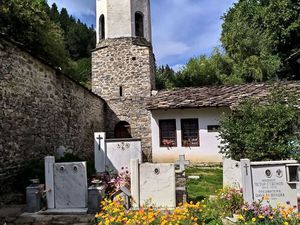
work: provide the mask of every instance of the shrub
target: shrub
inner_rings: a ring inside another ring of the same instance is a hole
[[[278,90],[274,91],[264,100],[264,104],[260,103],[262,99],[250,99],[239,105],[238,109],[233,111],[229,114],[222,116],[220,120],[220,136],[222,145],[220,152],[231,158],[238,160],[244,158],[248,158],[251,160],[277,160],[293,158],[299,158],[299,154],[297,154],[297,150],[299,150],[299,142],[300,138],[296,131],[299,130],[300,124],[298,103],[294,94],[285,91],[279,88]]]

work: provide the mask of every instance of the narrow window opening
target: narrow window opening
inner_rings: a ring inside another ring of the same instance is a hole
[[[136,12],[135,15],[135,33],[137,37],[144,37],[144,17],[142,13],[140,12]]]
[[[119,88],[119,96],[122,97],[123,97],[123,87],[121,85]]]
[[[101,15],[99,19],[99,36],[100,40],[106,39],[105,38],[105,20],[104,15]]]
[[[207,127],[207,131],[210,132],[218,132],[218,131],[220,128],[220,126],[218,125],[208,125]]]

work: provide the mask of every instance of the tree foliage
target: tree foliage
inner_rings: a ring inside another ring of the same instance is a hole
[[[234,110],[229,114],[224,114],[220,120],[220,131],[221,144],[222,142],[220,153],[237,160],[244,158],[248,158],[251,160],[275,160],[288,159],[294,157],[299,157],[299,152],[297,153],[300,149],[300,138],[299,134],[300,122],[300,111],[297,106],[297,102],[294,94],[284,91],[280,87],[278,90],[274,91],[265,99],[263,104],[259,99],[250,99],[244,102],[235,110]]]
[[[292,71],[287,71],[287,66],[285,63],[285,59],[300,48],[300,44],[299,40],[300,36],[300,1],[296,0],[240,0],[223,16],[224,22],[222,28],[222,34],[221,41],[227,53],[234,61],[236,65],[234,71],[245,79],[245,81],[263,81],[272,79],[278,76],[279,78],[298,79]]]
[[[68,53],[66,50],[64,44],[62,31],[58,25],[51,21],[46,12],[47,3],[43,0],[3,0],[0,4],[0,29],[1,33],[11,37],[17,41],[22,43],[34,53],[50,61],[53,65],[64,66],[67,62]]]
[[[160,82],[163,80],[177,87],[228,84],[236,84],[254,82],[259,82],[282,79],[290,79],[288,80],[300,79],[299,70],[291,67],[286,60],[290,55],[300,50],[300,0],[240,0],[233,5],[223,17],[221,40],[223,50],[216,50],[209,56],[201,56],[193,58],[187,63],[182,71],[175,73],[171,81],[166,77],[158,81]],[[163,73],[158,76],[162,77]]]
[[[93,28],[89,28],[79,20],[76,21],[64,8],[59,12],[55,3],[50,8],[45,0],[2,0],[0,3],[0,31],[2,35],[5,35],[22,44],[33,53],[43,58],[56,67],[60,67],[76,80],[82,83],[87,83],[90,78],[91,68],[90,50],[95,47],[95,32]]]

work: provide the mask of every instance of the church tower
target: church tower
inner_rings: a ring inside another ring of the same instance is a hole
[[[145,103],[147,98],[151,96],[151,92],[155,87],[155,63],[151,41],[151,29],[150,0],[96,0],[96,16],[97,44],[96,48],[92,53],[92,88],[93,92],[100,96],[107,102],[106,119],[106,132],[108,138],[140,138],[142,141],[142,146],[144,159],[151,160],[151,121],[150,112],[145,109]]]

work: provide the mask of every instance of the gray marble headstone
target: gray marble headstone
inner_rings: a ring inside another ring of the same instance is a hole
[[[87,208],[87,193],[88,195],[86,164],[85,162],[74,162],[70,163],[58,163],[54,164],[54,182],[55,204],[55,209],[76,208]]]
[[[294,207],[295,211],[299,210],[298,209],[297,196],[297,185],[299,182],[297,178],[299,175],[299,164],[297,164],[297,161],[275,161],[255,162],[251,162],[247,159],[243,159],[241,162],[241,170],[243,186],[243,197],[246,202],[259,201],[264,199],[263,204],[269,204],[275,208],[279,203],[284,205],[288,204]],[[289,171],[289,167],[293,167],[293,171]],[[296,180],[289,178],[291,177],[296,177]]]
[[[141,206],[147,202],[149,202],[156,207],[165,208],[163,207],[170,208],[175,208],[176,206],[175,173],[175,169],[174,164],[155,164],[145,163],[140,165],[140,204]]]
[[[296,186],[287,183],[286,165],[271,165],[269,166],[255,166],[251,167],[253,180],[253,192],[254,200],[261,200],[266,194],[269,198],[269,201],[272,206],[276,207],[278,203],[285,204],[289,201],[292,206],[298,206],[297,199],[297,193]]]

